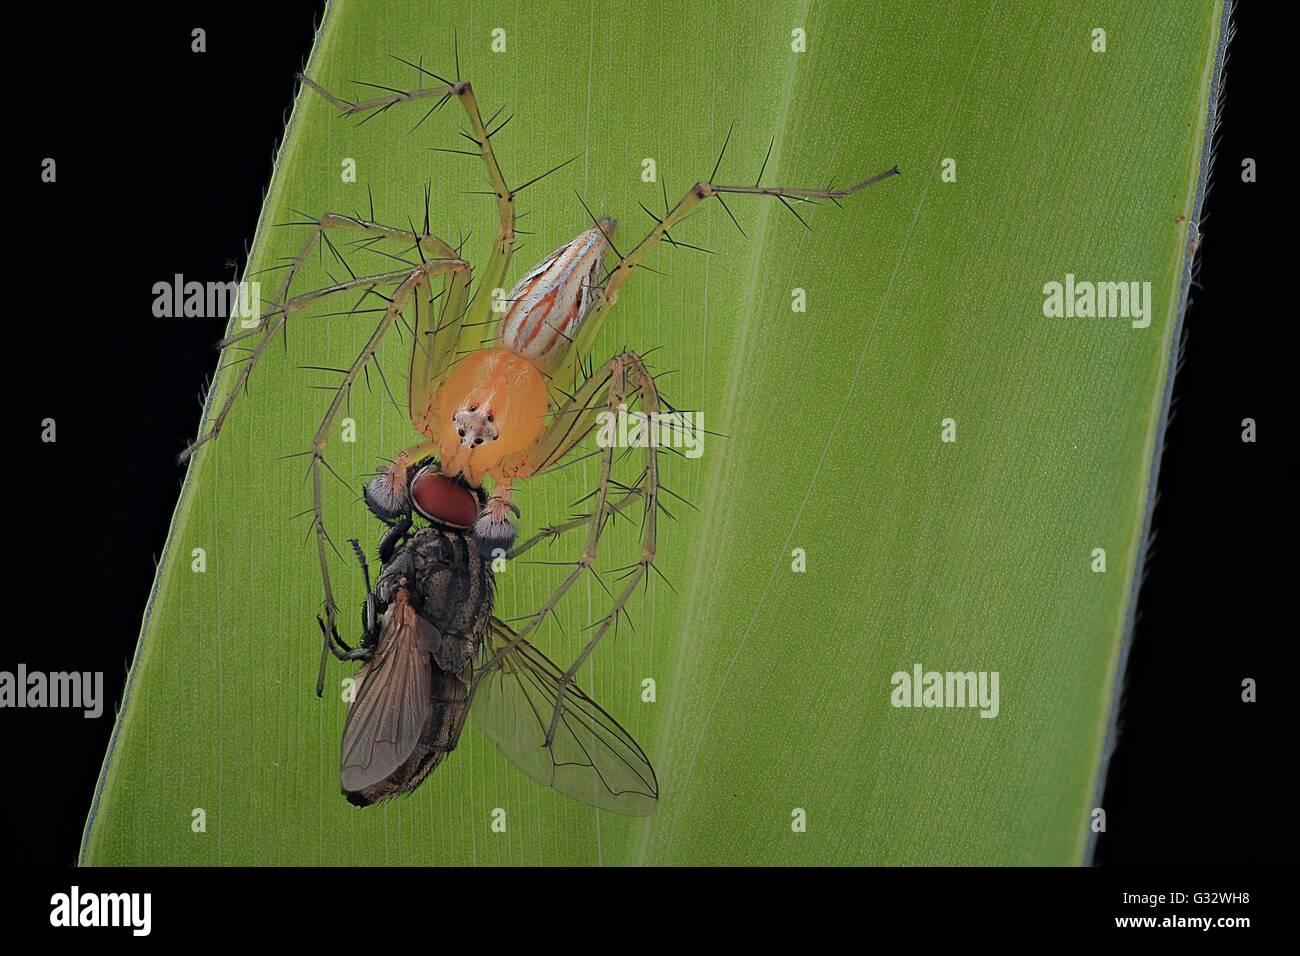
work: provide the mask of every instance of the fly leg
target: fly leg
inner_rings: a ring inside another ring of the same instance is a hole
[[[382,564],[387,565],[391,560],[398,546],[405,538],[411,530],[413,523],[412,517],[408,514],[395,522],[389,531],[381,541],[378,550],[379,558]]]
[[[323,635],[326,652],[322,656],[322,666],[317,693],[319,697],[323,694],[324,663],[327,658],[327,654],[331,653],[338,659],[342,661],[360,660],[367,661],[373,655],[374,647],[363,644],[355,648],[345,642],[339,635],[336,627],[329,627],[318,613],[317,620]]]
[[[624,611],[634,591],[654,565],[659,501],[658,447],[647,440],[645,468],[632,487],[619,486],[612,478],[614,451],[613,442],[601,451],[600,479],[593,493],[591,513],[560,529],[585,525],[588,531],[582,551],[571,570],[544,605],[532,615],[514,637],[483,669],[493,668],[523,640],[527,639],[556,607],[585,571],[593,570],[601,537],[608,521],[637,499],[644,503],[640,559],[619,569],[624,586],[614,598],[609,612],[596,624],[595,632],[571,666],[560,677],[555,707],[546,734],[547,747],[552,744],[568,690],[574,684],[574,677]],[[638,354],[628,351],[614,357],[594,372],[567,403],[557,410],[552,423],[517,470],[518,477],[526,477],[552,467],[591,430],[599,413],[626,414],[628,401],[636,398],[650,428],[660,412],[660,399],[653,379]],[[624,489],[621,499],[611,502],[611,492],[616,486]],[[519,554],[540,540],[535,537],[512,553]]]
[[[363,606],[363,633],[362,646],[372,648],[376,645],[379,630],[375,604],[375,595],[371,582],[368,564],[364,551],[356,539],[349,539],[349,543],[353,549],[361,568],[366,591],[366,600]]]
[[[375,606],[375,596],[371,583],[368,565],[364,552],[356,539],[348,539],[361,566],[367,596],[363,606],[362,623],[363,636],[359,646],[354,648],[342,640],[332,622],[329,628],[319,614],[317,620],[322,632],[324,642],[317,691],[319,697],[323,692],[325,665],[330,653],[340,660],[357,660],[368,661],[373,655],[379,632],[378,621]]]

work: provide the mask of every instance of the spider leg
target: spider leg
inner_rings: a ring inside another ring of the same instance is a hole
[[[330,230],[357,232],[376,239],[394,239],[413,242],[423,259],[426,253],[434,260],[459,260],[458,254],[443,240],[430,234],[398,229],[329,212],[318,219],[299,252],[289,264],[288,270],[278,289],[275,307],[264,313],[253,327],[236,332],[219,343],[221,349],[254,336],[262,336],[249,354],[224,401],[206,431],[181,453],[179,460],[183,463],[202,446],[217,437],[240,394],[244,392],[254,368],[290,314],[326,296],[353,289],[372,290],[377,285],[399,281],[409,273],[407,269],[341,283],[288,299],[290,287],[313,249]],[[443,311],[443,326],[455,323],[455,331],[448,336],[451,341],[443,346],[450,355],[462,321],[469,280],[468,266],[449,274],[446,284],[447,299]],[[427,400],[423,389],[417,390],[412,376],[410,407],[412,421],[419,427],[417,416],[423,414]],[[417,303],[417,341],[423,346],[419,328],[420,308]],[[419,350],[413,350],[413,366]],[[431,344],[425,351],[434,352]]]
[[[506,555],[507,559],[512,559],[528,551],[542,542],[555,539],[565,532],[586,526],[590,516],[583,515],[541,529],[528,539],[514,546]],[[621,513],[643,496],[643,488],[637,487],[629,491],[615,503],[608,505],[608,511],[611,515]]]
[[[524,478],[560,467],[561,460],[595,427],[599,414],[611,412],[610,400],[616,372],[614,359],[588,376],[567,400],[553,412],[551,423],[520,464],[507,470],[511,476]],[[514,558],[545,540],[552,539],[564,532],[588,525],[589,516],[583,516],[542,529],[524,542],[512,548],[505,557]],[[643,495],[643,490],[638,487],[630,490],[618,501],[607,506],[610,513],[620,513]],[[639,357],[629,351],[623,359],[640,363]],[[653,391],[650,399],[658,410],[659,395]],[[636,396],[636,388],[624,395],[624,401]]]
[[[600,327],[616,303],[621,290],[632,273],[658,244],[666,239],[672,245],[670,230],[680,223],[699,205],[709,198],[715,198],[730,212],[722,198],[724,194],[738,194],[771,196],[789,207],[789,201],[806,202],[818,199],[837,200],[900,173],[896,166],[853,185],[838,189],[818,189],[783,187],[718,185],[710,182],[699,182],[669,210],[644,239],[614,264],[604,280],[601,299],[585,318],[576,336],[568,360],[556,377],[557,381],[568,381],[576,365],[590,353]]]
[[[489,131],[482,118],[471,84],[467,82],[450,82],[416,65],[419,72],[440,81],[441,85],[407,91],[397,91],[362,102],[351,102],[335,95],[305,74],[300,74],[302,81],[345,115],[355,115],[377,110],[384,111],[400,103],[436,100],[430,114],[452,98],[458,99],[466,114],[471,130],[467,135],[485,166],[488,181],[498,206],[499,228],[477,292],[470,306],[457,351],[466,351],[491,334],[486,328],[491,322],[492,290],[504,287],[504,279],[515,246],[515,196],[527,183],[512,190],[506,183],[492,146],[493,131]],[[426,382],[426,389],[431,392],[433,388]]]
[[[581,576],[593,566],[607,521],[634,501],[644,501],[640,559],[623,570],[625,585],[614,598],[609,613],[597,623],[594,634],[560,680],[556,704],[547,733],[547,746],[553,740],[568,688],[573,685],[574,677],[621,614],[635,590],[653,564],[657,546],[657,515],[659,508],[658,448],[647,442],[645,468],[635,486],[616,502],[610,502],[614,446],[612,441],[602,450],[600,477],[592,496],[593,504],[590,514],[558,528],[562,530],[586,524],[587,536],[581,553],[571,570],[540,610],[529,616],[526,624],[494,660],[500,659],[531,634],[556,607]],[[661,407],[655,383],[638,354],[627,351],[609,360],[589,377],[573,398],[556,411],[553,422],[526,461],[519,466],[518,478],[539,473],[554,465],[588,433],[601,410],[618,415],[632,397],[638,397],[641,410],[653,421]],[[518,555],[557,529],[552,528],[511,552]]]
[[[424,263],[405,273],[378,325],[335,389],[331,402],[316,432],[309,452],[311,459],[310,472],[313,500],[313,520],[325,597],[325,625],[334,632],[336,608],[329,574],[327,545],[333,547],[325,528],[323,514],[323,470],[330,468],[323,455],[336,416],[343,407],[352,386],[372,359],[404,308],[435,275],[456,271],[468,272],[468,265],[459,259],[440,259]]]

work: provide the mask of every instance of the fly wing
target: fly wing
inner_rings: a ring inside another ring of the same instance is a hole
[[[402,593],[390,608],[373,656],[360,673],[360,688],[346,720],[341,745],[341,782],[345,794],[363,794],[380,786],[403,769],[419,748],[434,705],[432,698],[432,668],[422,627],[429,627],[407,603]]]
[[[554,739],[549,748],[544,742],[556,707],[562,671],[548,658],[525,640],[506,650],[516,636],[509,627],[494,617],[475,666],[479,674],[472,696],[472,712],[478,724],[511,761],[532,778],[584,803],[623,814],[641,816],[653,813],[657,803],[658,787],[654,771],[644,751],[624,728],[576,685],[570,684],[565,693]],[[499,662],[488,671],[483,669],[500,655]]]

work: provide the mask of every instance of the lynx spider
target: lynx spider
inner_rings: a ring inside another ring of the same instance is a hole
[[[337,96],[303,73],[299,80],[346,116],[364,115],[363,122],[401,103],[433,101],[422,122],[454,98],[468,118],[471,150],[443,150],[481,158],[499,212],[499,225],[477,293],[470,297],[471,267],[449,243],[429,232],[427,203],[423,230],[390,227],[356,217],[329,212],[302,224],[313,228],[288,267],[272,306],[254,325],[219,342],[219,348],[257,338],[210,426],[181,455],[182,462],[217,436],[260,358],[291,315],[324,298],[350,292],[367,296],[393,286],[380,322],[339,383],[309,448],[313,526],[324,589],[325,641],[317,693],[323,689],[325,652],[345,660],[356,653],[338,637],[322,507],[326,441],[350,390],[408,306],[415,316],[408,393],[408,415],[421,439],[398,454],[367,489],[367,505],[390,524],[408,508],[416,483],[407,476],[422,464],[432,477],[451,479],[478,494],[474,533],[484,553],[503,548],[511,559],[569,530],[587,528],[582,552],[544,606],[526,618],[516,640],[527,639],[595,561],[606,522],[638,499],[644,502],[640,559],[622,570],[624,584],[577,658],[562,676],[561,694],[615,622],[654,563],[661,487],[655,447],[647,447],[643,472],[632,486],[613,481],[614,448],[603,448],[590,513],[547,528],[513,548],[514,482],[554,469],[594,426],[597,414],[637,400],[643,413],[659,413],[662,398],[640,354],[626,350],[592,369],[589,359],[596,336],[634,270],[659,243],[696,248],[673,239],[669,232],[705,200],[715,197],[734,221],[723,194],[750,194],[774,197],[798,217],[792,202],[836,201],[899,173],[897,166],[847,187],[817,189],[762,186],[762,168],[754,185],[731,186],[714,183],[727,142],[709,180],[697,183],[660,216],[648,234],[624,256],[612,243],[615,220],[592,216],[593,226],[537,265],[513,289],[495,335],[480,332],[491,325],[492,290],[502,288],[516,243],[516,195],[560,166],[515,188],[508,186],[492,147],[494,117],[484,123],[470,82],[448,80],[400,57],[393,57],[439,84],[405,91],[382,87],[386,94],[356,103]],[[336,254],[330,235],[355,232],[367,246],[387,239],[411,244],[420,261],[291,296],[290,287],[310,253],[322,242]],[[572,393],[556,401],[545,381],[574,381]],[[494,479],[493,495],[485,500],[480,488],[485,477]],[[563,701],[558,701],[547,739],[553,737]],[[612,248],[618,260],[605,270],[605,255]],[[435,276],[443,280],[440,294],[431,293]],[[432,320],[437,298],[443,299],[437,321]],[[491,395],[489,409],[476,395]]]

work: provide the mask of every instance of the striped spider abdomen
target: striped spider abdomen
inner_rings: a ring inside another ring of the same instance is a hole
[[[554,252],[523,277],[508,296],[508,308],[501,321],[501,339],[504,347],[534,363],[543,372],[552,372],[562,364],[596,296],[605,254],[610,247],[609,237],[616,225],[614,219],[602,218],[593,226]]]

